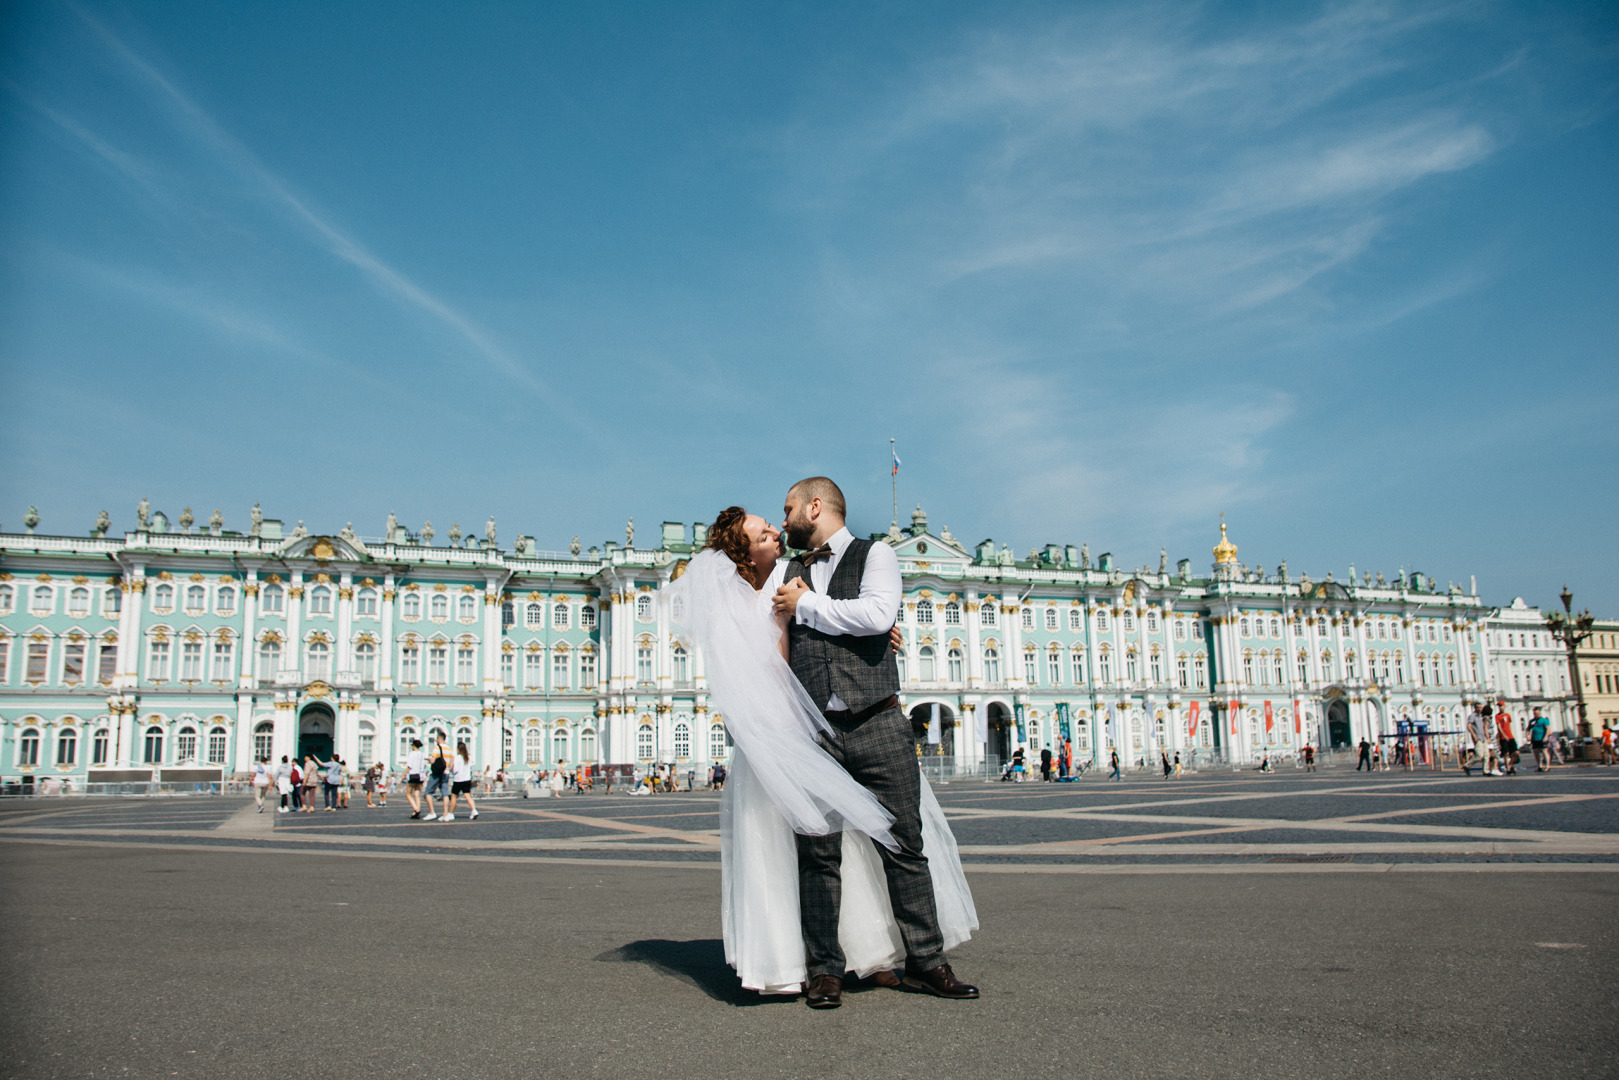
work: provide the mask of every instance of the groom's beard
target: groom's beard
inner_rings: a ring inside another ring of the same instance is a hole
[[[784,534],[788,546],[801,550],[810,548],[814,533],[814,525],[806,520],[788,520]]]

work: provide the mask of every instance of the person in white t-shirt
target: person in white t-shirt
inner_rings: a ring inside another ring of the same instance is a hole
[[[269,759],[267,755],[254,763],[252,782],[257,805],[257,812],[262,813],[264,809],[264,797],[270,782]]]
[[[478,813],[473,797],[473,787],[472,772],[467,745],[464,741],[458,741],[455,754],[450,765],[451,779],[451,789],[447,804],[447,809],[443,819],[447,822],[454,821],[454,814],[459,798],[464,797],[470,811],[469,820],[476,820]]]
[[[421,795],[426,771],[425,756],[421,740],[412,738],[410,742],[410,747],[406,761],[406,785],[405,790],[407,801],[412,809],[411,819],[418,819],[422,817]]]

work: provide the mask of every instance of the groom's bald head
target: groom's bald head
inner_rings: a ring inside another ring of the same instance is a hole
[[[796,497],[806,504],[814,499],[820,499],[826,509],[841,519],[846,518],[846,503],[843,493],[836,483],[826,476],[816,476],[800,480],[788,491],[789,498]]]

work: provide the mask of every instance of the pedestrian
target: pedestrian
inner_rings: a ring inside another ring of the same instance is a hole
[[[390,771],[386,764],[378,762],[377,766],[378,772],[376,783],[376,791],[378,798],[379,807],[385,807],[390,783]]]
[[[1377,772],[1382,770],[1383,762],[1383,758],[1381,742],[1378,742],[1371,747],[1371,760],[1370,771]]]
[[[1605,722],[1601,740],[1603,765],[1613,765],[1615,761],[1615,731],[1611,724]]]
[[[1160,749],[1163,778],[1168,780],[1172,774],[1172,768],[1167,751],[1168,750]]]
[[[257,807],[257,812],[262,813],[264,809],[264,797],[270,783],[269,756],[263,756],[259,761],[255,762],[252,781]]]
[[[429,753],[428,762],[428,776],[424,791],[425,806],[427,811],[422,820],[435,820],[438,816],[434,801],[435,795],[444,800],[447,809],[450,789],[451,756],[442,731],[436,731],[434,737],[434,744]]]
[[[1014,782],[1023,782],[1025,771],[1025,748],[1020,746],[1015,749],[1012,758],[1012,772]]]
[[[318,767],[312,755],[307,755],[303,760],[302,775],[302,797],[303,811],[307,813],[316,812],[316,805],[315,792],[320,782]]]
[[[727,770],[724,763],[716,764],[715,790],[719,791],[723,791],[727,777]]]
[[[565,789],[566,782],[565,775],[565,766],[563,761],[559,759],[557,763],[557,768],[551,772],[550,787],[552,797],[561,798]]]
[[[1549,721],[1541,715],[1541,707],[1534,707],[1527,731],[1531,744],[1537,772],[1546,772],[1549,768],[1549,757],[1546,746],[1549,729]]]
[[[341,810],[348,810],[352,793],[360,779],[341,757],[337,759],[341,767],[340,777],[341,781],[338,796],[339,800],[338,805]]]
[[[441,820],[452,823],[455,819],[455,811],[460,797],[464,796],[470,812],[468,820],[476,820],[478,813],[472,794],[473,784],[469,753],[465,742],[458,740],[455,754],[451,766],[451,784],[446,813]]]
[[[487,763],[482,772],[482,785],[483,793],[487,796],[492,794],[495,781],[494,767]]]
[[[1308,743],[1303,747],[1303,752],[1306,771],[1312,773],[1316,771],[1315,756],[1315,751],[1312,745]]]
[[[1517,775],[1517,763],[1520,759],[1512,716],[1507,710],[1505,699],[1499,702],[1499,711],[1495,717],[1500,750],[1500,767],[1505,775]]]
[[[292,767],[290,776],[291,790],[291,812],[299,812],[302,808],[303,777],[301,773],[298,760],[294,758],[291,763]]]
[[[291,779],[293,771],[288,756],[284,755],[275,771],[275,777],[280,798],[279,813],[288,813],[292,788]]]
[[[1120,769],[1120,761],[1116,749],[1110,749],[1110,773],[1107,779],[1123,781]]]
[[[362,783],[362,789],[365,795],[367,808],[374,808],[374,797],[376,789],[378,775],[381,770],[380,764],[374,763],[366,769]]]
[[[1049,748],[1043,747],[1040,753],[1040,770],[1043,782],[1050,782],[1052,779],[1052,768],[1053,756],[1052,752]]]
[[[1363,768],[1368,772],[1373,771],[1371,759],[1371,744],[1364,736],[1359,743],[1359,758],[1355,771],[1360,772]]]
[[[406,763],[406,798],[413,811],[410,817],[419,820],[422,816],[422,794],[426,768],[422,742],[412,737]]]
[[[1174,768],[1174,775],[1176,779],[1182,778],[1184,773],[1183,763],[1180,752],[1176,751],[1173,764]]]
[[[316,764],[325,770],[324,781],[324,808],[326,812],[335,812],[338,808],[338,791],[343,778],[343,766],[341,760],[334,754],[333,758],[326,762],[321,762],[316,758]]]

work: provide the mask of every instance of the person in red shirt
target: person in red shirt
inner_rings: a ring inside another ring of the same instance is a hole
[[[1498,733],[1501,767],[1506,775],[1515,775],[1519,756],[1510,713],[1506,709],[1506,701],[1498,701],[1498,712],[1495,717]]]

